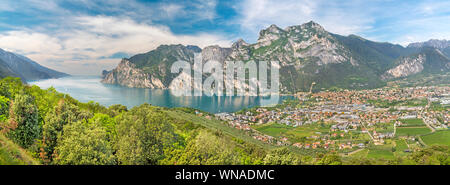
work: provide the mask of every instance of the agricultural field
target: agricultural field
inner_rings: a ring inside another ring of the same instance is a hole
[[[414,136],[426,134],[430,133],[432,131],[427,127],[399,127],[398,129],[397,127],[396,134],[398,136]]]
[[[368,158],[383,159],[392,159],[394,158],[394,154],[392,151],[392,147],[389,145],[384,145],[382,146],[373,146],[369,148],[369,151],[367,155]]]
[[[404,151],[408,149],[409,149],[408,145],[407,145],[405,140],[401,139],[395,141],[395,150],[394,154],[396,157],[400,156],[404,156],[408,155],[408,153]]]
[[[417,119],[404,119],[398,120],[404,124],[399,127],[412,127],[425,126],[425,125],[422,119],[415,118]]]
[[[403,139],[399,139],[401,140],[396,140],[395,143],[396,143],[396,147],[395,147],[397,151],[403,151],[407,149],[408,149],[408,145],[406,143]]]
[[[394,132],[394,123],[392,122],[388,123],[378,123],[377,126],[376,130],[379,134],[380,133]]]
[[[363,158],[367,157],[369,150],[367,149],[363,149],[361,150],[360,150],[356,152],[355,152],[352,154],[350,156],[358,158]]]
[[[450,146],[450,130],[446,130],[444,131],[438,131],[431,134],[426,135],[422,136],[421,137],[424,142],[428,145],[438,144],[442,144],[445,145]]]

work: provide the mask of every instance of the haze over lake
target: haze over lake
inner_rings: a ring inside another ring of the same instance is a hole
[[[131,108],[146,103],[154,105],[172,108],[173,107],[190,107],[213,113],[224,112],[235,112],[247,108],[257,106],[264,106],[277,104],[282,102],[283,99],[292,98],[283,96],[278,99],[271,99],[268,97],[230,96],[232,97],[223,96],[219,97],[215,96],[174,96],[169,90],[155,89],[131,88],[116,85],[112,85],[100,83],[101,77],[99,76],[71,76],[63,78],[34,81],[27,82],[32,85],[36,85],[44,89],[46,89],[53,86],[59,92],[68,94],[79,101],[84,102],[94,101],[100,103],[101,105],[108,106],[115,104],[121,104]]]

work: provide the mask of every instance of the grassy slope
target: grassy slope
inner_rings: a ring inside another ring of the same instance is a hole
[[[276,147],[262,142],[254,139],[250,136],[244,133],[245,132],[234,128],[232,128],[219,121],[207,119],[203,117],[197,116],[193,114],[189,114],[181,111],[173,110],[169,110],[171,111],[167,111],[167,114],[172,117],[176,119],[192,121],[194,124],[198,124],[213,131],[220,131],[225,134],[232,137],[236,138],[241,139],[246,142],[254,144],[261,147],[265,149],[272,149]]]
[[[0,165],[21,165],[25,164],[30,165],[36,165],[40,163],[32,157],[23,149],[8,139],[2,134],[0,134]]]
[[[444,131],[438,131],[431,134],[426,135],[422,136],[421,137],[424,142],[429,145],[437,144],[441,144],[445,145],[450,146],[450,130],[446,130]]]

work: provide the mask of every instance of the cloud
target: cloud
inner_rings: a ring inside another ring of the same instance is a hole
[[[72,74],[98,74],[105,68],[109,69],[116,65],[119,61],[118,59],[111,59],[107,57],[119,53],[126,53],[132,55],[149,51],[162,44],[182,44],[186,45],[191,44],[203,47],[214,44],[218,44],[222,46],[228,46],[231,44],[225,37],[206,33],[200,33],[192,35],[177,35],[172,33],[168,27],[137,22],[127,17],[95,16],[76,16],[66,20],[70,26],[63,26],[55,30],[44,32],[37,32],[32,30],[22,31],[9,31],[4,33],[0,33],[0,48],[4,48],[24,55],[46,66],[56,66],[52,68]],[[54,65],[58,63],[63,65]]]
[[[432,0],[416,1],[412,2],[408,1],[376,0],[378,1],[352,0],[341,1],[325,0],[317,0],[313,1],[301,0],[287,0],[283,1],[269,0],[245,0],[233,7],[239,15],[234,21],[234,23],[240,25],[241,31],[245,37],[249,38],[250,42],[256,41],[259,30],[266,28],[271,24],[275,24],[283,28],[292,25],[298,25],[312,20],[319,23],[327,30],[333,33],[344,35],[355,34],[377,41],[390,42],[399,43],[405,45],[410,42],[414,42],[426,40],[433,38],[449,39],[450,19],[450,9],[448,9],[450,2],[446,1]]]
[[[305,23],[311,20],[316,21],[330,31],[336,33],[345,35],[359,33],[371,28],[370,24],[374,20],[369,16],[366,15],[371,11],[365,10],[361,10],[358,1],[347,1],[336,3],[329,1],[318,0],[314,1],[300,0],[288,0],[284,1],[266,0],[246,0],[235,7],[236,10],[240,15],[235,22],[241,25],[241,29],[249,34],[257,35],[258,31],[272,24],[275,24],[281,27],[285,27],[293,25],[297,25]]]

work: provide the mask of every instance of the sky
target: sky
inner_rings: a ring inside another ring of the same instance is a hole
[[[344,35],[355,34],[374,41],[395,43],[405,46],[410,43],[424,41],[431,39],[450,39],[450,1],[428,0],[312,0],[226,0],[151,1],[137,0],[46,0],[3,0],[0,4],[0,48],[23,55],[47,67],[74,75],[99,75],[103,69],[109,70],[115,67],[123,57],[128,57],[154,49],[162,44],[174,44],[195,45],[202,47],[213,45],[228,47],[240,37],[250,43],[256,42],[260,30],[274,24],[282,28],[293,25],[299,25],[312,20],[318,23],[330,32]]]

